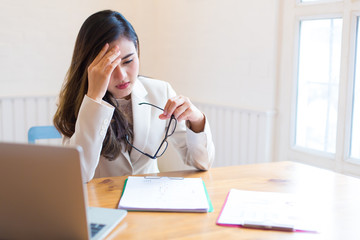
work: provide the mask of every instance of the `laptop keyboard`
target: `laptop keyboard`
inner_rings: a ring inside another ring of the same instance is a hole
[[[90,224],[91,232],[91,237],[93,237],[106,225],[102,224],[98,224],[92,223]]]

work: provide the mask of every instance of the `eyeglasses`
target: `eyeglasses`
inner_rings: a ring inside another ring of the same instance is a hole
[[[152,159],[155,159],[161,157],[165,152],[168,146],[167,138],[171,136],[175,131],[177,123],[177,121],[174,115],[173,116],[172,114],[167,127],[164,138],[161,143],[154,155],[151,155],[142,151],[130,143],[128,135],[126,135],[126,140],[129,145],[134,149]],[[164,111],[164,109],[152,104],[144,102],[138,104],[141,105],[148,105],[156,108],[160,110]]]

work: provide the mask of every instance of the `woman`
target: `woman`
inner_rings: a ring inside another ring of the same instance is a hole
[[[159,172],[156,159],[166,150],[168,140],[173,144],[186,164],[202,170],[209,169],[214,159],[214,147],[208,122],[204,115],[185,96],[177,96],[169,84],[165,82],[139,76],[139,41],[137,35],[132,26],[120,13],[108,10],[92,14],[83,24],[76,40],[72,61],[59,97],[59,105],[54,118],[54,124],[64,137],[63,141],[65,145],[79,145],[83,148],[84,156],[82,167],[84,181],[88,181],[95,177],[101,177],[153,173]]]

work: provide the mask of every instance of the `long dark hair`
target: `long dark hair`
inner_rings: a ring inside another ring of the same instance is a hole
[[[96,13],[87,18],[81,27],[77,37],[70,67],[68,71],[62,88],[59,95],[59,104],[53,120],[55,126],[65,137],[71,137],[75,131],[75,125],[80,107],[84,97],[88,90],[88,68],[105,44],[110,43],[123,37],[133,42],[139,56],[139,42],[137,34],[131,24],[127,21],[123,15],[117,12],[109,10],[105,10]],[[117,101],[108,90],[103,99],[115,107],[115,111],[103,143],[101,154],[110,160],[114,159],[121,153],[121,143],[125,144],[127,151],[130,147],[126,144],[125,137],[127,134],[132,142],[133,136],[132,129],[123,113],[118,108]]]

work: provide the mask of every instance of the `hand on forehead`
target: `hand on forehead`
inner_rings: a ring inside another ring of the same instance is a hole
[[[123,58],[130,55],[135,54],[137,53],[136,48],[134,44],[131,40],[127,40],[129,39],[123,37],[117,40],[110,43],[109,42],[109,47],[108,51],[110,51],[112,49],[117,47],[119,49],[120,53],[120,57]]]

